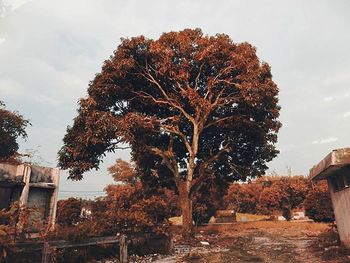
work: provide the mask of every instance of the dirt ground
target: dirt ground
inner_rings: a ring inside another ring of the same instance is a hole
[[[129,262],[138,263],[146,263],[150,262],[163,263],[241,263],[245,262],[256,263],[350,263],[350,251],[346,249],[339,244],[338,236],[328,223],[300,222],[259,221],[257,222],[239,222],[231,224],[211,225],[197,228],[195,238],[189,242],[182,239],[179,226],[172,228],[175,251],[173,255],[163,255],[155,254],[141,257],[135,256],[129,256]],[[114,263],[120,262],[116,259],[111,259],[97,262]]]
[[[253,222],[239,223],[227,225],[215,225],[197,228],[196,239],[190,244],[186,244],[175,236],[175,247],[182,249],[178,254],[172,256],[159,259],[151,262],[164,263],[178,263],[182,262],[191,263],[200,263],[204,262],[217,263],[253,262],[280,263],[294,262],[317,263],[325,262],[332,263],[341,263],[350,262],[350,253],[338,244],[337,236],[331,230],[330,226],[326,224],[307,222],[274,222],[267,221],[263,222]],[[210,243],[201,243],[200,241]]]

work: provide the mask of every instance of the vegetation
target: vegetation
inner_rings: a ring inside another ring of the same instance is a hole
[[[18,216],[18,204],[14,204],[8,211],[4,210],[0,210],[0,262],[6,258],[7,258],[8,254],[10,254],[14,247],[14,243],[16,235],[16,224]]]
[[[235,183],[230,186],[224,199],[224,203],[227,208],[236,210],[236,212],[269,215],[281,213],[288,221],[291,217],[291,211],[296,208],[305,209],[306,215],[315,221],[330,222],[334,221],[333,211],[330,197],[328,191],[327,183],[322,182],[313,187],[309,181],[304,176],[265,176],[246,184],[241,184]]]
[[[56,223],[60,225],[61,226],[72,226],[78,224],[81,220],[82,201],[74,198],[69,198],[65,200],[60,200],[57,202]]]
[[[10,111],[5,108],[5,104],[0,100],[0,161],[11,161],[11,160],[15,161],[17,152],[19,147],[17,140],[19,138],[26,138],[27,134],[25,130],[28,125],[30,124],[28,120],[24,119],[24,117],[17,112]]]
[[[119,158],[119,159],[116,160],[115,164],[109,167],[108,166],[108,171],[111,175],[115,181],[120,182],[127,184],[130,184],[135,185],[139,180],[137,173],[136,175],[135,165],[129,163]]]
[[[140,182],[137,182],[134,171],[133,173],[132,165],[119,159],[108,169],[110,173],[117,182],[123,177],[122,184],[115,184],[107,185],[105,189],[107,195],[96,200],[87,202],[73,198],[59,201],[57,211],[57,223],[61,226],[51,236],[51,238],[61,238],[69,240],[78,240],[83,239],[89,236],[112,235],[124,233],[129,235],[133,235],[137,233],[165,233],[168,226],[167,218],[171,217],[174,205],[174,195],[172,191],[165,189],[160,189],[156,192],[147,192]],[[92,212],[89,216],[82,216],[81,212],[83,208]]]
[[[78,114],[72,127],[68,127],[63,146],[59,153],[59,164],[62,169],[69,169],[71,179],[81,179],[84,172],[98,167],[105,153],[124,147],[127,143],[131,148],[132,157],[142,181],[152,187],[172,187],[179,195],[179,202],[182,209],[184,233],[190,233],[192,226],[192,207],[195,196],[202,188],[207,188],[208,177],[210,182],[223,184],[239,180],[245,180],[264,173],[267,164],[278,152],[274,146],[280,126],[278,99],[278,88],[273,81],[269,65],[260,61],[256,54],[256,49],[247,43],[236,44],[226,35],[204,36],[199,29],[193,30],[187,29],[179,32],[164,33],[158,40],[147,39],[143,36],[123,40],[111,58],[105,61],[101,71],[90,84],[87,98],[81,99]]]
[[[332,206],[330,195],[328,189],[327,181],[323,181],[318,183],[310,188],[308,193],[304,202],[305,211],[307,216],[314,220],[318,222],[333,222],[335,219]]]

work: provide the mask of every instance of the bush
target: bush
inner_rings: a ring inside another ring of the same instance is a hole
[[[153,194],[146,193],[142,187],[141,182],[134,185],[111,185],[106,188],[107,196],[105,199],[105,204],[104,211],[98,211],[104,215],[103,220],[99,220],[92,215],[94,221],[98,222],[100,230],[103,234],[109,234],[124,233],[129,234],[143,232],[160,233],[164,233],[168,225],[167,219],[170,215],[166,201],[160,196]]]
[[[59,200],[57,204],[57,213],[56,222],[61,226],[71,226],[76,224],[80,222],[81,220],[81,216],[82,201],[74,198],[69,198],[66,200]]]
[[[238,212],[257,214],[259,213],[269,215],[276,213],[282,213],[287,219],[291,219],[291,210],[293,209],[302,207],[305,197],[309,190],[310,185],[307,179],[302,176],[264,176],[246,184],[239,184],[235,183],[230,186],[227,194],[224,198],[225,202],[225,207],[228,209],[233,209]]]
[[[239,184],[235,183],[230,186],[227,192],[227,194],[224,198],[225,207],[228,209],[232,209],[237,212],[248,213],[253,213],[253,214],[257,213],[257,207],[259,199],[260,194],[262,190],[262,185],[258,183],[253,182],[248,184]]]
[[[317,183],[314,187],[310,189],[304,201],[305,213],[308,217],[318,222],[332,222],[335,220],[333,210],[332,204],[330,196],[328,189],[327,181],[322,181]]]

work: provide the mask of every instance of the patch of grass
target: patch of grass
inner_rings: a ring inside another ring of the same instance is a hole
[[[251,214],[245,213],[236,213],[236,221],[239,222],[240,222],[245,219],[247,221],[257,221],[266,220],[270,219],[270,216],[262,215]]]
[[[324,223],[306,222],[299,222],[277,221],[257,221],[253,222],[237,222],[233,224],[213,225],[201,226],[197,228],[197,232],[204,231],[204,233],[213,234],[223,233],[224,234],[229,234],[235,232],[242,232],[246,230],[269,230],[269,232],[283,233],[289,236],[300,236],[307,235],[314,236],[329,230],[330,228],[329,224]]]

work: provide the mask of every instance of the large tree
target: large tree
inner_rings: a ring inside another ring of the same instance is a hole
[[[28,120],[24,119],[24,117],[17,112],[11,111],[6,109],[4,103],[0,100],[0,161],[8,160],[14,157],[18,150],[19,146],[17,140],[19,137],[26,138],[27,134],[25,130],[27,125],[30,124]]]
[[[98,167],[105,153],[112,151],[127,144],[131,146],[131,154],[143,181],[155,184],[162,182],[174,187],[179,194],[182,211],[184,232],[189,233],[192,227],[192,200],[195,193],[204,187],[210,176],[215,183],[224,184],[231,181],[243,180],[263,174],[267,167],[266,162],[270,161],[279,152],[274,147],[280,125],[279,121],[278,88],[273,81],[269,65],[259,60],[254,47],[247,43],[236,44],[226,35],[205,36],[200,29],[187,29],[182,31],[165,33],[157,40],[148,39],[143,36],[123,40],[111,57],[104,62],[101,73],[97,74],[88,89],[88,96],[80,101],[80,106],[72,127],[68,127],[63,146],[59,153],[59,163],[62,168],[70,170],[70,179],[81,179],[84,172]]]

